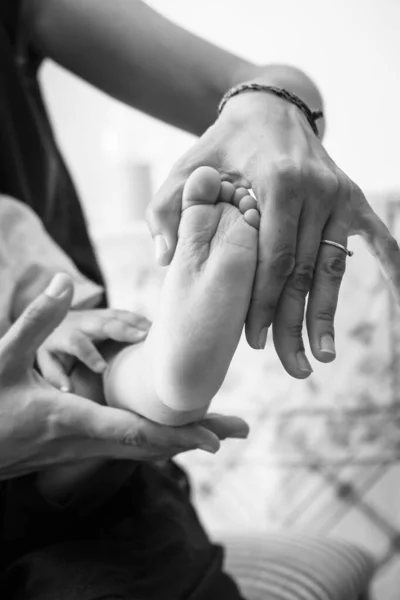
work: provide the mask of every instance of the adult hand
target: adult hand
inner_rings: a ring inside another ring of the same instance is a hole
[[[176,428],[160,426],[132,413],[99,405],[76,395],[63,393],[48,384],[33,368],[36,351],[50,333],[59,325],[69,309],[73,292],[71,280],[64,274],[55,277],[45,292],[38,297],[0,340],[0,479],[7,479],[38,470],[51,465],[59,465],[97,457],[139,460],[151,460],[170,457],[177,453],[196,448],[216,450],[219,445],[219,440],[228,437],[246,437],[247,425],[240,419],[232,417],[210,416],[200,425]]]
[[[353,182],[340,170],[329,156],[300,110],[286,101],[264,93],[245,93],[229,100],[217,121],[177,163],[149,208],[148,220],[162,264],[168,264],[174,254],[180,217],[182,189],[189,174],[200,165],[209,165],[219,170],[223,179],[253,190],[259,203],[261,218],[258,266],[246,326],[247,339],[253,348],[265,347],[268,328],[273,324],[275,348],[287,372],[296,378],[305,378],[312,372],[304,351],[302,332],[306,299],[308,295],[307,324],[312,353],[320,362],[331,362],[335,357],[334,334],[334,318],[341,281],[345,270],[346,254],[341,249],[320,243],[324,238],[346,246],[350,228],[357,223],[357,212],[361,207]],[[390,235],[376,216],[367,223],[372,228],[375,244],[393,247]],[[397,256],[395,250],[388,259],[391,265]],[[365,218],[357,231],[362,233]],[[400,291],[400,283],[397,277],[396,284]]]

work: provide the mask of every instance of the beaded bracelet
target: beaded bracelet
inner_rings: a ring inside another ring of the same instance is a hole
[[[218,107],[218,116],[219,116],[229,99],[242,93],[248,91],[260,91],[270,93],[284,99],[298,107],[303,112],[307,119],[316,136],[318,136],[319,132],[316,123],[317,120],[323,117],[323,110],[313,111],[296,95],[283,88],[281,88],[274,86],[269,86],[256,83],[244,83],[230,89],[223,97]]]

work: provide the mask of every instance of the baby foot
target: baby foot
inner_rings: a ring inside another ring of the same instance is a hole
[[[241,336],[250,301],[257,260],[258,232],[260,217],[255,201],[244,188],[235,189],[230,182],[221,182],[219,173],[210,167],[201,167],[191,174],[184,188],[182,204],[182,214],[175,254],[166,276],[159,301],[159,310],[144,346],[151,352],[147,355],[151,363],[152,379],[158,397],[166,406],[177,411],[195,411],[208,406],[211,400],[221,387]]]

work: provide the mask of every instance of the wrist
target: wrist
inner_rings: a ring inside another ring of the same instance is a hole
[[[249,90],[242,93],[229,99],[223,109],[217,121],[224,125],[239,131],[243,128],[255,132],[260,132],[260,128],[269,127],[277,128],[284,131],[288,127],[295,125],[299,125],[307,130],[314,136],[306,117],[302,111],[296,106],[284,99],[265,92],[258,92]]]
[[[254,66],[240,71],[241,81],[236,81],[235,85],[242,83],[259,84],[283,89],[296,96],[313,112],[323,110],[323,99],[317,87],[311,79],[299,69],[285,65],[269,65],[264,67]],[[261,91],[253,91],[249,90],[229,99],[224,108],[223,112],[227,111],[229,105],[230,118],[240,118],[241,115],[247,119],[253,114],[260,116],[260,112],[266,114],[266,109],[276,117],[284,115],[288,118],[304,117],[301,110],[295,106],[290,109],[286,105],[290,104],[286,99],[277,97],[273,98],[273,94]],[[325,122],[323,118],[318,120],[319,137],[322,138],[325,128]]]

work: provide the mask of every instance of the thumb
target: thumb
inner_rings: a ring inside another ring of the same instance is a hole
[[[372,253],[378,258],[383,275],[389,286],[398,304],[400,305],[400,249],[398,243],[391,234],[386,226],[374,212],[373,214],[373,226],[368,235],[363,236],[367,243]]]
[[[360,189],[355,186],[352,199],[356,208],[355,217],[350,234],[357,234],[361,236],[367,244],[370,251],[379,261],[382,272],[398,304],[400,305],[400,249],[398,244],[383,221],[379,217],[370,205]]]
[[[155,257],[158,264],[162,266],[167,266],[172,260],[176,247],[178,230],[181,216],[182,198],[184,183],[184,179],[174,175],[170,175],[166,182],[163,184],[148,207],[146,214],[146,220],[155,244]]]
[[[10,366],[22,369],[29,367],[33,364],[37,350],[54,329],[62,322],[69,310],[73,294],[73,284],[71,278],[65,274],[61,273],[55,275],[46,290],[29,305],[0,341],[0,354],[3,368]]]

